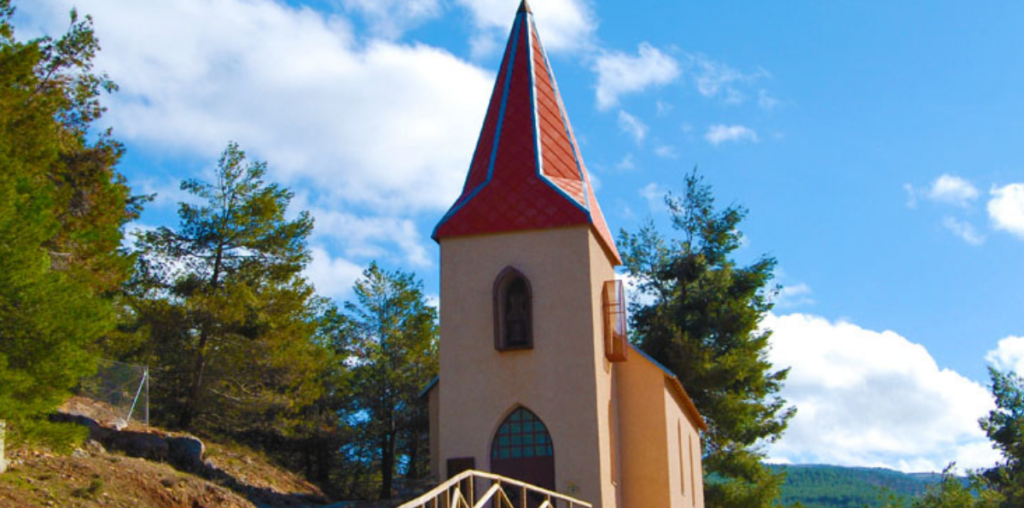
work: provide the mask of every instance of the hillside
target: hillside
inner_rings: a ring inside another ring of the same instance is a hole
[[[299,476],[276,467],[262,454],[237,445],[216,444],[205,439],[205,452],[202,456],[203,463],[192,472],[171,460],[148,460],[139,456],[151,455],[153,448],[159,452],[159,438],[193,438],[133,424],[117,433],[111,427],[101,426],[106,445],[92,438],[70,455],[59,455],[43,449],[21,448],[7,452],[12,467],[0,476],[0,507],[141,507],[164,508],[193,507],[272,508],[325,506],[328,502],[319,489]],[[87,400],[77,398],[64,405],[63,411],[73,410],[80,419],[86,411],[96,417],[99,407]],[[108,446],[125,448],[121,451],[107,450]]]
[[[879,507],[891,496],[908,500],[924,493],[928,486],[941,481],[941,475],[932,473],[917,473],[909,474],[882,468],[858,468],[824,465],[792,465],[786,466],[772,465],[773,470],[786,472],[787,476],[783,486],[780,501],[783,506],[799,501],[807,508],[848,508]]]

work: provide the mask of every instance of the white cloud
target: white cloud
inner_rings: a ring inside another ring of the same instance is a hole
[[[493,81],[493,75],[440,49],[420,44],[400,44],[377,39],[358,44],[351,27],[344,19],[264,0],[183,0],[172,2],[139,2],[131,0],[86,0],[76,3],[80,11],[93,14],[103,47],[96,60],[98,70],[107,71],[122,89],[108,100],[110,110],[105,120],[114,126],[120,139],[215,159],[229,139],[237,140],[253,157],[268,161],[274,179],[290,185],[308,183],[332,202],[360,203],[379,209],[442,209],[453,201],[462,183]],[[54,33],[63,29],[72,0],[52,0],[20,6],[23,18]]]
[[[759,142],[758,134],[753,130],[742,125],[719,125],[710,126],[704,137],[710,143],[716,146],[726,142],[737,142],[742,141]]]
[[[933,201],[941,202],[966,208],[979,197],[979,192],[975,186],[965,179],[953,175],[943,174],[935,180],[931,186],[926,192],[926,196]]]
[[[386,259],[398,264],[410,265],[414,267],[428,267],[432,265],[431,258],[425,246],[426,239],[421,235],[421,228],[412,219],[390,216],[365,216],[308,205],[304,199],[296,199],[292,206],[297,210],[308,209],[315,219],[315,225],[312,242],[331,248],[331,252],[340,254],[349,259],[371,260],[376,259]]]
[[[361,275],[363,270],[360,266],[344,259],[332,257],[326,249],[314,245],[311,249],[312,259],[305,269],[304,274],[313,284],[319,295],[342,299],[348,297],[355,282]]]
[[[692,76],[698,92],[705,97],[711,98],[720,97],[728,104],[738,104],[744,101],[746,97],[736,85],[753,83],[762,78],[770,76],[767,71],[761,70],[750,73],[745,73],[731,67],[724,63],[714,61],[701,54],[689,55],[689,67],[692,67]],[[759,103],[764,109],[769,109],[775,105],[774,99],[762,90],[763,94],[759,93]]]
[[[141,178],[132,181],[131,184],[134,192],[141,194],[154,196],[153,201],[145,206],[148,209],[152,208],[169,209],[177,209],[180,202],[195,204],[200,202],[200,198],[180,188],[180,181],[167,179],[163,180],[158,180],[154,178]]]
[[[988,467],[1000,458],[977,425],[977,420],[995,406],[985,387],[948,369],[941,369],[925,348],[891,331],[877,332],[846,322],[830,322],[820,317],[803,314],[775,315],[770,313],[761,324],[772,331],[770,358],[775,367],[792,367],[781,395],[799,409],[783,438],[769,447],[769,455],[775,459],[800,463],[824,463],[852,466],[883,466],[906,471],[941,470],[949,461],[956,461],[960,468]]]
[[[441,13],[441,8],[439,0],[342,0],[344,6],[350,10],[359,12],[365,17],[374,33],[387,38],[396,38],[402,35],[404,31],[422,22],[435,17]]]
[[[121,247],[134,251],[136,250],[137,244],[137,239],[139,235],[158,230],[158,227],[135,221],[124,226],[124,233],[121,242]]]
[[[1009,336],[999,341],[998,345],[996,349],[988,352],[986,360],[991,363],[997,368],[1001,370],[1011,370],[1021,375],[1024,375],[1024,336],[1017,337],[1013,336]]]
[[[960,220],[950,216],[943,218],[943,227],[950,231],[955,235],[971,245],[980,245],[984,243],[985,239],[970,222]]]
[[[634,116],[625,111],[619,110],[618,121],[620,130],[630,135],[638,145],[642,142],[646,135],[648,128],[644,123]]]
[[[535,0],[531,5],[538,33],[545,48],[551,52],[574,51],[586,48],[592,45],[593,34],[597,27],[597,20],[585,1],[581,0]],[[512,24],[518,3],[505,0],[456,0],[456,3],[470,10],[477,33],[471,39],[474,55],[481,56],[504,46],[503,42],[507,37]]]
[[[774,97],[765,90],[762,89],[758,91],[758,106],[762,109],[766,111],[770,111],[779,105],[779,100]]]
[[[1015,183],[1000,187],[993,187],[991,191],[992,198],[988,203],[988,212],[995,228],[1006,231],[1024,239],[1024,183]]]
[[[639,193],[648,203],[649,207],[653,209],[665,206],[664,202],[666,191],[660,187],[657,183],[652,182],[640,189]]]
[[[636,169],[635,162],[634,164],[633,154],[629,153],[631,154],[626,154],[620,162],[616,164],[616,168],[623,170],[631,170]]]
[[[594,69],[597,74],[596,101],[599,109],[606,110],[617,104],[621,95],[639,92],[652,86],[667,84],[675,80],[680,74],[680,69],[677,61],[646,42],[639,45],[637,57],[619,52],[606,52],[596,59]]]
[[[913,209],[917,209],[917,191],[914,186],[908,183],[904,183],[903,187],[908,196],[906,203],[907,208]]]
[[[655,148],[654,153],[659,157],[667,159],[674,159],[678,157],[678,154],[674,146],[670,145],[661,145]]]
[[[799,306],[815,304],[815,300],[810,296],[813,292],[810,287],[805,283],[799,283],[799,284],[783,286],[776,297],[774,303],[777,308],[791,308]]]

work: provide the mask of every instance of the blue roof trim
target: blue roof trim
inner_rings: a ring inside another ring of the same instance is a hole
[[[533,57],[532,38],[535,27],[531,19],[527,26],[527,57],[529,72],[529,78],[531,114],[533,133],[533,139],[535,151],[535,165],[538,175],[543,176],[543,162],[538,110],[537,105],[536,81],[535,77],[536,73],[534,60]]]
[[[583,195],[585,204],[585,208],[589,217],[591,213],[591,206],[589,198],[589,185],[584,173],[582,162],[582,157],[570,131],[566,111],[550,62],[546,48],[541,44],[541,48],[548,76],[553,88],[558,105],[560,109],[560,113],[567,138],[571,143],[574,160],[577,166],[577,170],[583,187]]]
[[[435,376],[421,392],[419,393],[418,398],[422,398],[426,396],[439,382],[439,376]]]
[[[672,371],[640,349],[640,348],[629,342],[631,349],[639,354],[644,358],[651,362],[660,369],[668,376],[678,381],[678,377]]]
[[[592,222],[589,209],[578,202],[545,174],[542,169],[542,155],[541,151],[542,145],[540,133],[538,109],[537,105],[534,61],[532,57],[532,39],[527,42],[528,59],[530,70],[531,115],[533,120],[537,175],[558,193],[582,211],[587,217],[589,222]],[[531,16],[528,25],[528,36],[534,34],[538,39],[538,44],[543,48],[535,29]],[[586,182],[581,178],[584,188],[584,198],[586,202]],[[545,54],[545,61],[550,77],[550,66],[547,62]]]
[[[502,91],[501,100],[494,138],[490,154],[486,179],[469,193],[464,199],[458,201],[442,218],[432,231],[431,238],[436,240],[438,229],[478,194],[492,180],[495,163],[505,115],[517,49],[520,27],[528,12],[520,12],[517,16],[512,28],[511,39],[511,50],[505,72],[506,76]],[[467,184],[471,172],[467,172],[466,180]],[[482,135],[485,127],[480,130]]]

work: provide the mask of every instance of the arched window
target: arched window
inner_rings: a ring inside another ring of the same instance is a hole
[[[546,426],[538,416],[525,407],[517,407],[500,425],[493,438],[490,456],[491,472],[551,490],[556,488],[554,444]],[[512,489],[508,494],[515,506],[539,507],[545,499],[533,497],[536,493],[531,494],[526,504],[522,503],[518,490]]]
[[[509,415],[499,428],[492,445],[491,456],[492,460],[516,459],[538,457],[553,457],[553,443],[545,425],[531,410],[519,407]]]
[[[533,345],[532,336],[532,296],[529,282],[522,273],[512,267],[508,267],[500,273],[494,284],[494,296],[495,348],[499,350],[531,349]]]

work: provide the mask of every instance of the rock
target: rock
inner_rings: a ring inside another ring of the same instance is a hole
[[[205,453],[205,446],[202,441],[195,437],[191,436],[181,436],[179,437],[168,437],[166,440],[168,446],[169,458],[172,464],[179,468],[183,468],[190,471],[197,471],[204,466],[203,457]]]
[[[54,422],[63,422],[72,423],[84,426],[89,429],[89,439],[102,442],[109,438],[111,434],[116,433],[115,430],[103,426],[96,420],[86,416],[63,413],[57,413],[50,416],[50,420]]]
[[[102,441],[108,449],[121,451],[130,456],[159,461],[166,461],[169,457],[169,447],[167,441],[160,435],[148,433],[129,431],[114,432],[108,438]]]
[[[83,446],[85,451],[95,455],[101,454],[106,452],[106,450],[102,444],[98,441],[91,439],[87,439]]]

